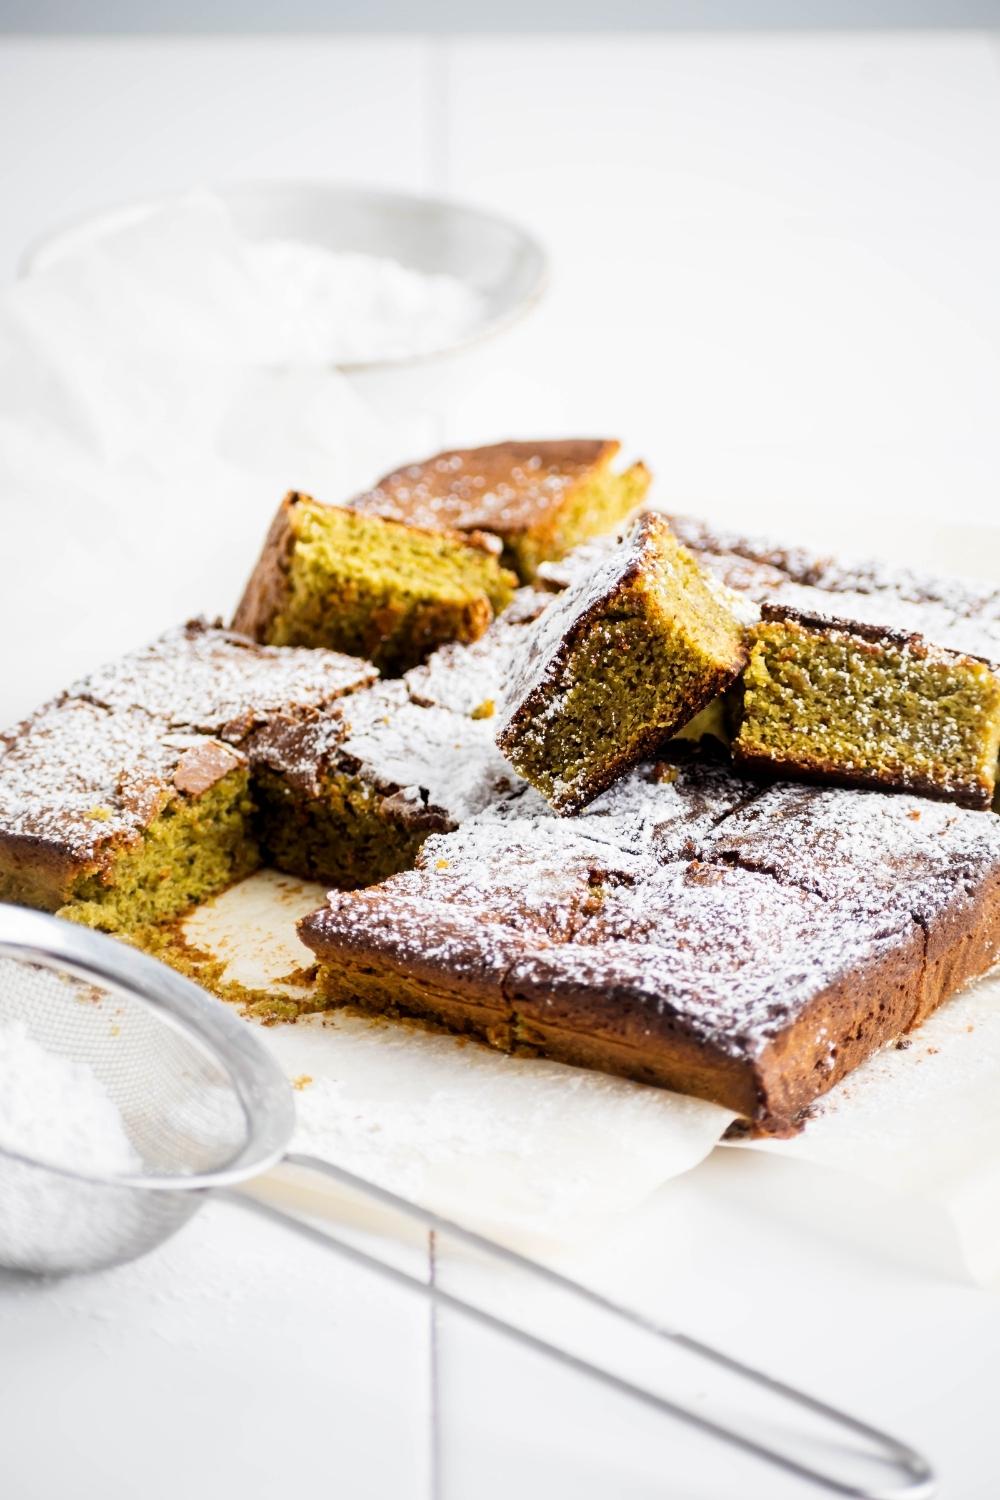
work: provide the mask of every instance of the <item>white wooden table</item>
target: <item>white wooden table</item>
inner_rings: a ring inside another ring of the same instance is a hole
[[[615,431],[649,458],[671,503],[815,533],[831,515],[898,528],[910,553],[933,556],[937,531],[996,520],[1000,459],[1000,49],[995,38],[961,36],[437,40],[291,39],[6,42],[0,49],[0,274],[10,276],[25,242],[59,221],[121,199],[232,178],[330,176],[457,194],[506,210],[534,227],[554,254],[554,288],[540,312],[497,346],[496,364],[453,400],[444,435],[469,442],[509,433]],[[426,1306],[222,1206],[212,1207],[171,1246],[141,1265],[63,1287],[0,1285],[0,1482],[18,1500],[312,1496],[487,1500],[502,1496],[779,1498],[804,1491],[446,1318],[433,1330]],[[1000,1305],[994,1296],[858,1243],[851,1230],[773,1221],[744,1156],[722,1152],[595,1245],[578,1247],[567,1266],[918,1441],[941,1467],[947,1500],[995,1496],[1000,1474],[992,1437],[1000,1372]],[[986,573],[1000,558],[972,559]]]

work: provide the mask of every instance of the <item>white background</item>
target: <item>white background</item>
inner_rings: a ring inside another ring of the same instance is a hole
[[[995,39],[970,35],[413,40],[309,38],[9,41],[0,46],[0,272],[10,277],[26,241],[61,221],[123,198],[241,178],[315,175],[449,193],[505,210],[535,228],[554,256],[553,291],[535,316],[496,345],[496,363],[453,396],[446,435],[463,440],[567,430],[617,433],[656,468],[661,501],[759,525],[778,516],[799,533],[897,531],[901,553],[931,556],[944,527],[953,542],[996,520],[1000,447],[1000,50]],[[14,1499],[300,1496],[489,1497],[776,1497],[804,1492],[446,1319],[434,1337],[425,1307],[219,1205],[147,1264],[64,1287],[4,1286],[0,1313],[0,1481]],[[877,1252],[856,1224],[775,1224],[743,1156],[720,1154],[600,1244],[576,1247],[567,1263],[598,1281],[921,1443],[941,1466],[948,1500],[996,1495],[1000,1473],[993,1440],[1000,1362],[1000,1309],[995,1298],[929,1268],[925,1244]],[[4,652],[13,651],[16,621],[3,619]],[[970,559],[995,575],[997,556]]]

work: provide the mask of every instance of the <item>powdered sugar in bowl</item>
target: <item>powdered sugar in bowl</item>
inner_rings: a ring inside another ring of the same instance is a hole
[[[547,279],[547,255],[530,235],[504,218],[467,205],[380,189],[315,182],[271,181],[124,205],[39,240],[22,259],[21,274],[34,281],[62,342],[66,307],[75,327],[85,320],[99,328],[103,348],[161,370],[167,360],[191,370],[190,380],[204,384],[206,370],[248,371],[259,394],[256,408],[238,401],[241,418],[212,436],[212,452],[237,448],[247,466],[262,473],[281,424],[275,413],[295,411],[298,431],[296,472],[283,463],[281,484],[311,485],[329,499],[363,487],[382,471],[446,444],[451,427],[466,433],[496,406],[524,385],[514,367],[498,356],[499,334],[520,320],[542,295]]]
[[[219,223],[207,223],[213,262],[206,253],[206,279],[225,270],[225,257],[239,250],[244,274],[282,331],[288,363],[324,361],[347,371],[380,370],[451,354],[493,335],[520,318],[540,298],[547,280],[547,257],[538,242],[513,222],[472,206],[400,192],[320,182],[274,181],[232,186],[208,193],[124,205],[45,237],[29,249],[22,262],[22,274],[39,272],[158,216],[172,228],[175,216],[201,211],[207,221],[224,219],[234,232],[229,241]]]

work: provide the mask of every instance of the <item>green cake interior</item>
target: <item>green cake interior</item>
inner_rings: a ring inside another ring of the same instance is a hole
[[[444,534],[420,530],[377,517],[301,499],[290,508],[290,523],[293,536],[288,565],[287,594],[266,635],[270,644],[329,648],[371,660],[386,675],[397,675],[419,662],[439,643],[476,640],[511,599],[516,581],[493,555]]]
[[[259,850],[251,829],[252,802],[249,793],[247,769],[240,767],[231,771],[198,797],[174,797],[151,822],[140,842],[117,856],[106,872],[87,875],[78,880],[57,915],[103,930],[133,934],[152,924],[168,921],[250,873],[260,864]]]
[[[734,677],[743,659],[743,628],[702,574],[694,558],[667,533],[657,539],[659,565],[649,566],[590,621],[560,667],[550,702],[527,705],[502,734],[499,744],[513,765],[560,812],[574,812],[607,786],[619,771],[652,750],[706,707]]]
[[[641,502],[649,487],[650,475],[643,465],[637,464],[622,473],[612,472],[609,465],[596,469],[584,479],[570,487],[564,504],[556,509],[541,523],[522,533],[505,535],[504,561],[524,583],[532,582],[541,563],[559,559],[582,542],[594,536],[613,531]]]
[[[257,827],[265,859],[280,870],[347,890],[370,884],[411,867],[428,831],[388,817],[380,809],[383,801],[356,775],[338,772],[325,772],[319,796],[311,796],[297,790],[279,773],[262,766],[256,777]]]
[[[970,657],[862,638],[843,630],[811,627],[792,619],[765,621],[756,628],[744,685],[740,727],[733,747],[738,759],[772,762],[824,777],[842,774],[860,782],[900,784],[987,808],[995,787],[1000,734],[1000,682],[986,663]]]

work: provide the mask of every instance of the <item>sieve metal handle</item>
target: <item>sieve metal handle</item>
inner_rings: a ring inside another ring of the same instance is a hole
[[[907,1444],[799,1388],[609,1298],[550,1267],[333,1164],[309,1155],[289,1152],[284,1159],[285,1164],[311,1170],[382,1205],[554,1287],[648,1335],[681,1348],[762,1389],[790,1405],[819,1416],[835,1428],[869,1444],[865,1457],[890,1467],[900,1477],[888,1487],[867,1487],[801,1461],[789,1452],[770,1445],[669,1398],[414,1275],[388,1263],[308,1221],[237,1189],[224,1189],[220,1195],[335,1251],[349,1260],[381,1274],[400,1285],[421,1291],[439,1305],[459,1312],[468,1318],[658,1411],[692,1425],[707,1434],[830,1492],[860,1500],[929,1500],[937,1491],[937,1479],[927,1459]]]
[[[54,1171],[86,1181],[193,1199],[209,1188],[400,1284],[430,1296],[436,1306],[454,1309],[472,1320],[603,1384],[830,1492],[860,1500],[928,1500],[937,1488],[931,1467],[917,1451],[876,1428],[701,1341],[615,1302],[545,1265],[322,1159],[295,1153],[284,1155],[294,1124],[293,1095],[278,1067],[239,1018],[214,1003],[189,980],[110,938],[41,913],[0,905],[0,954],[97,982],[156,1011],[162,1020],[201,1042],[224,1066],[244,1111],[248,1131],[243,1148],[221,1168],[181,1176],[144,1172],[106,1178],[53,1167]],[[344,1187],[558,1289],[667,1345],[688,1351],[803,1412],[820,1417],[841,1434],[864,1440],[866,1447],[855,1455],[891,1468],[898,1480],[887,1487],[860,1485],[692,1409],[418,1277],[396,1267],[303,1219],[237,1189],[282,1162],[312,1171]]]

